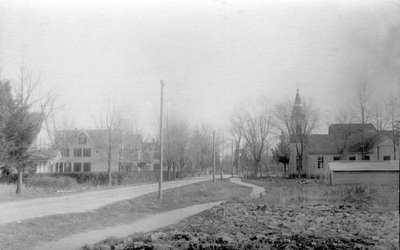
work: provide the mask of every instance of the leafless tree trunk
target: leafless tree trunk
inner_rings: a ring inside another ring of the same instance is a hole
[[[365,124],[369,121],[370,115],[369,99],[370,97],[370,90],[366,79],[363,79],[355,85],[354,94],[351,102],[352,110],[354,114],[358,119],[360,123]]]
[[[237,127],[240,128],[240,132],[247,144],[253,161],[253,175],[257,178],[261,162],[272,128],[272,118],[270,110],[265,102],[261,102],[255,107],[242,108],[233,120],[232,118],[233,127]]]
[[[362,79],[360,82],[355,85],[353,104],[353,111],[355,115],[358,119],[361,124],[365,124],[369,121],[370,115],[369,99],[370,93],[366,79]],[[365,152],[363,144],[361,152],[363,161],[365,158]],[[365,139],[365,135],[363,130],[362,133],[362,143]]]
[[[18,108],[26,108],[32,112],[39,112],[43,120],[44,125],[48,128],[48,123],[50,115],[52,115],[57,108],[55,104],[57,99],[57,95],[51,91],[46,92],[44,95],[41,94],[39,89],[41,81],[41,77],[39,76],[35,77],[32,71],[30,71],[25,65],[23,61],[19,67],[19,75],[14,87],[14,91],[16,102]],[[23,171],[26,166],[25,162],[18,162],[16,164],[18,172],[17,188],[16,193],[21,195],[22,191],[23,175]],[[49,134],[50,140],[52,136]]]
[[[315,129],[319,126],[320,117],[320,113],[318,109],[313,106],[311,101],[303,101],[303,110],[305,117],[304,125],[300,134],[301,135],[296,135],[295,126],[293,122],[291,115],[294,104],[291,100],[287,100],[282,102],[275,106],[273,113],[274,117],[274,125],[278,127],[280,131],[286,134],[287,138],[290,138],[290,144],[294,145],[296,152],[296,160],[295,158],[297,174],[300,179],[304,157],[304,153],[306,145],[306,137]]]
[[[99,111],[98,116],[93,118],[97,125],[98,129],[105,130],[106,136],[106,141],[107,163],[108,185],[111,186],[112,184],[112,174],[111,170],[112,160],[112,154],[116,147],[120,146],[121,131],[123,122],[128,113],[126,108],[119,106],[113,101],[107,100],[104,105],[104,107],[99,107]]]
[[[190,143],[191,132],[187,121],[182,118],[180,118],[175,114],[169,113],[166,120],[165,125],[165,144],[164,151],[165,157],[168,167],[168,172],[169,174],[172,168],[174,177],[176,179],[176,170],[180,171],[181,178],[183,177],[183,173],[188,162],[190,154],[192,149]]]
[[[391,127],[392,133],[393,146],[394,160],[396,160],[397,146],[398,146],[397,137],[395,129],[396,123],[396,119],[400,119],[400,102],[399,97],[394,95],[390,95],[388,99],[387,106],[387,110],[388,110]],[[400,85],[399,88],[399,93],[398,93],[400,96]]]

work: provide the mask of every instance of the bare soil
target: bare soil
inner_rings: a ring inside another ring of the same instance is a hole
[[[191,217],[175,225],[148,233],[134,234],[128,237],[119,239],[113,238],[100,242],[91,248],[87,247],[82,249],[123,249],[127,250],[140,249],[399,249],[399,214],[398,187],[382,186],[327,186],[323,184],[307,181],[285,180],[256,180],[249,182],[266,187],[266,195],[250,200],[235,199]]]

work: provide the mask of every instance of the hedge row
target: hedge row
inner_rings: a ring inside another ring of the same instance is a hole
[[[37,177],[44,177],[59,179],[62,177],[66,177],[74,179],[78,184],[83,184],[95,186],[100,185],[108,185],[108,172],[65,172],[63,173],[57,173],[35,174],[24,174],[23,179],[25,184],[30,184],[29,181],[33,179],[41,179]],[[124,185],[138,183],[145,183],[154,182],[158,181],[159,176],[159,172],[155,171],[137,171],[128,173],[118,172],[112,172],[112,185]],[[17,179],[17,174],[11,174],[9,175],[4,175],[0,177],[0,183],[16,183]],[[163,171],[163,180],[169,180],[167,171]],[[177,178],[180,178],[180,174],[178,171],[176,174]],[[172,172],[171,174],[171,179],[174,179]]]
[[[77,184],[76,180],[70,177],[62,176],[56,177],[52,177],[43,175],[37,176],[39,175],[35,175],[33,176],[29,176],[26,178],[24,180],[25,185],[29,187],[35,187],[52,188],[63,189],[72,187]]]

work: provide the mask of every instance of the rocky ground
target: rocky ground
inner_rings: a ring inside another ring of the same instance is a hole
[[[268,205],[269,198],[263,197],[251,200],[245,200],[235,199],[191,217],[174,226],[144,234],[135,234],[123,239],[111,238],[97,244],[93,247],[84,247],[88,249],[122,249],[126,250],[143,249],[295,249],[399,249],[399,210],[387,209],[378,209],[374,204],[373,192],[364,192],[362,187],[349,189],[346,196],[337,195],[335,202],[325,199],[314,199],[310,202],[299,201],[284,205],[280,204]]]

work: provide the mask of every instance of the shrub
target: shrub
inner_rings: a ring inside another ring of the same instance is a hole
[[[0,183],[8,184],[12,183],[16,183],[18,176],[17,174],[4,174],[0,176]]]
[[[25,179],[25,185],[29,187],[42,187],[49,188],[47,187],[62,188],[68,188],[77,184],[76,180],[72,178],[64,176],[55,177],[43,175],[34,175],[26,178]]]
[[[112,172],[112,185],[125,185],[137,183],[146,183],[159,181],[158,180],[159,173],[156,171],[138,171],[134,172],[130,172],[126,173],[122,172]],[[92,186],[103,185],[108,185],[108,172],[71,172],[69,173],[58,173],[46,174],[47,176],[58,177],[62,176],[69,177],[75,179],[78,184],[83,184]],[[167,170],[163,174],[163,179],[167,181]]]

